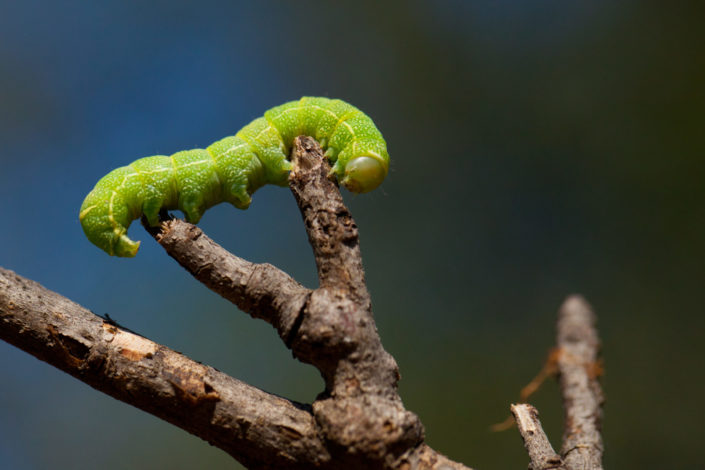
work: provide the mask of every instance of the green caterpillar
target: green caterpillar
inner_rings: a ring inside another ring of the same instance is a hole
[[[136,256],[140,243],[127,238],[127,230],[132,221],[144,215],[152,227],[158,225],[160,209],[180,209],[190,223],[197,223],[206,209],[222,202],[228,202],[241,209],[247,209],[254,191],[268,183],[286,187],[291,163],[287,160],[294,138],[300,135],[309,135],[319,142],[333,166],[331,171],[348,190],[358,193],[368,192],[380,185],[388,172],[389,157],[383,137],[369,117],[353,106],[340,100],[315,97],[305,97],[271,109],[235,134],[214,143],[205,149],[182,151],[169,156],[152,156],[139,159],[129,165],[115,169],[102,178],[84,200],[79,216],[84,232],[89,240],[109,254],[124,257]]]

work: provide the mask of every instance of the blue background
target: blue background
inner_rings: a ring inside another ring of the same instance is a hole
[[[608,468],[694,468],[702,466],[703,374],[705,194],[704,186],[705,31],[700,3],[620,2],[539,2],[450,0],[391,2],[62,1],[0,1],[0,264],[166,345],[265,390],[310,403],[323,386],[315,369],[293,360],[270,326],[249,318],[190,278],[136,224],[129,233],[144,242],[136,259],[110,258],[85,240],[76,216],[83,198],[102,175],[137,158],[204,146],[234,132],[270,107],[307,95],[343,98],[370,114],[386,137],[392,159],[392,172],[380,190],[361,196],[344,195],[359,225],[368,282],[383,343],[401,365],[401,397],[425,423],[428,443],[450,457],[481,469],[522,468],[528,462],[516,430],[491,434],[489,426],[505,418],[521,387],[538,371],[553,341],[555,311],[567,293],[582,292],[597,308],[606,359],[605,462]],[[0,343],[0,467],[11,469],[136,469],[239,468],[227,455],[179,429],[102,394],[5,343]],[[307,286],[316,287],[315,267],[295,203],[287,189],[267,187],[257,193],[248,212],[223,205],[210,210],[199,224],[212,238],[245,259],[276,264]],[[532,398],[556,447],[562,430],[558,387],[550,381]]]

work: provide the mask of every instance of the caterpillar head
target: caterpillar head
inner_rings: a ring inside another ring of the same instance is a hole
[[[389,156],[386,148],[386,144],[380,134],[372,138],[362,139],[350,143],[343,151],[338,154],[332,169],[341,185],[350,191],[356,193],[365,193],[371,191],[379,186],[387,175],[389,166]],[[330,155],[334,152],[329,148],[326,153]]]
[[[387,175],[387,166],[382,159],[371,156],[363,155],[350,160],[345,167],[344,174],[341,184],[350,191],[356,193],[366,193],[378,187]]]

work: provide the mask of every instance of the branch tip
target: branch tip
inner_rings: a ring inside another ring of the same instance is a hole
[[[526,404],[519,404],[517,405],[511,405],[510,409],[515,420],[520,434],[523,440],[530,459],[530,468],[533,470],[542,470],[555,469],[568,470],[560,456],[555,452],[548,439],[540,423],[538,411],[533,406]]]

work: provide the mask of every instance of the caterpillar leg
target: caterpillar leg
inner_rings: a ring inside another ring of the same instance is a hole
[[[143,207],[143,214],[147,219],[150,226],[155,227],[159,225],[160,221],[159,213],[163,205],[163,200],[160,198],[155,198],[145,201]]]
[[[206,209],[223,200],[222,195],[221,182],[217,171],[216,162],[213,155],[209,151],[202,149],[194,149],[189,151],[177,152],[170,157],[174,171],[174,181],[176,185],[178,198],[178,209],[184,212],[187,221],[194,223],[198,222]]]
[[[194,224],[200,220],[205,210],[204,198],[200,192],[189,191],[187,192],[182,192],[179,198],[179,208],[185,215],[187,221]]]
[[[231,186],[229,193],[233,196],[230,198],[230,202],[237,208],[243,210],[248,208],[251,202],[251,197],[247,190],[247,183],[236,183]]]

